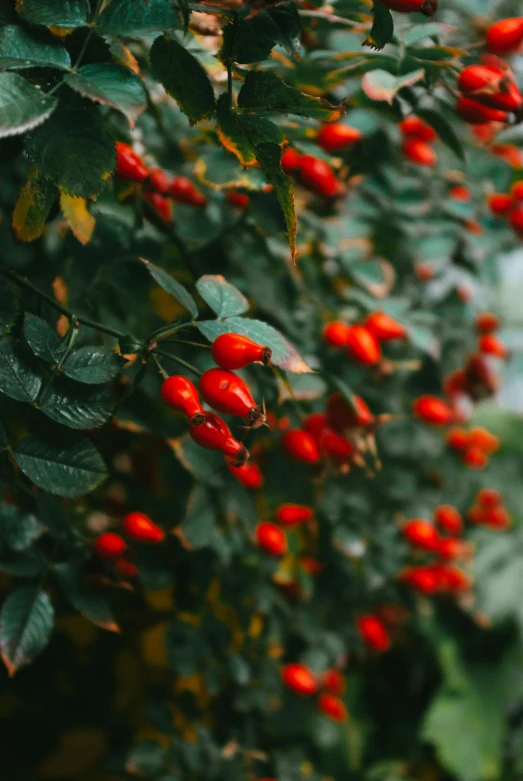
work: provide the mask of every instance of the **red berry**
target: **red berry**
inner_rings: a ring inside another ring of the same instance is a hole
[[[125,559],[119,559],[116,563],[115,567],[118,574],[121,578],[128,579],[133,579],[137,577],[139,573],[138,567],[134,563],[130,562]]]
[[[516,203],[519,201],[523,201],[523,181],[520,180],[515,182],[512,186],[510,191],[510,195],[514,203]]]
[[[435,272],[433,268],[430,264],[426,263],[419,263],[414,266],[414,271],[419,280],[425,282],[429,281],[434,278]]]
[[[183,413],[197,425],[199,420],[202,423],[204,411],[200,403],[198,391],[191,381],[185,377],[180,375],[175,375],[166,379],[162,385],[161,392],[161,397],[165,404]]]
[[[202,396],[209,405],[219,412],[246,418],[251,426],[255,428],[265,423],[266,419],[259,406],[255,404],[247,385],[240,377],[229,370],[218,368],[214,368],[204,372],[200,379],[199,385]]]
[[[415,519],[408,522],[403,526],[402,531],[403,535],[408,543],[424,550],[433,551],[437,550],[439,542],[439,535],[437,529],[430,522],[420,519]]]
[[[499,318],[492,313],[488,312],[483,312],[478,315],[475,322],[476,330],[480,333],[484,334],[488,334],[498,330],[500,323]]]
[[[345,689],[345,677],[340,670],[333,668],[325,672],[322,677],[321,683],[324,689],[328,691],[331,695],[340,696],[342,695]]]
[[[430,17],[436,13],[438,6],[440,0],[381,0],[382,4],[391,10],[403,13],[409,13],[418,12]]]
[[[509,216],[509,220],[512,227],[519,236],[523,239],[523,203],[516,206],[511,212]]]
[[[495,507],[502,504],[503,499],[500,492],[494,489],[484,488],[479,491],[476,497],[476,499],[481,506],[485,508],[490,508]]]
[[[492,154],[508,163],[512,167],[518,169],[523,168],[523,154],[519,147],[518,147],[513,144],[503,144],[499,143],[497,144],[492,144],[489,149]]]
[[[505,508],[501,506],[497,506],[493,507],[487,508],[483,511],[483,523],[492,529],[501,530],[503,531],[509,528],[511,524],[511,516]]]
[[[330,345],[334,347],[341,347],[346,345],[349,326],[341,321],[334,321],[327,323],[323,330],[323,339]]]
[[[275,516],[277,521],[284,526],[293,526],[310,520],[313,516],[313,509],[309,507],[302,505],[290,503],[286,503],[279,506],[276,511]]]
[[[262,522],[257,525],[256,530],[256,540],[258,547],[268,554],[278,557],[285,555],[288,549],[287,539],[283,530],[279,527],[272,523],[266,522]]]
[[[178,176],[172,181],[169,192],[170,196],[176,201],[182,203],[192,205],[198,207],[202,207],[206,205],[207,200],[190,179],[184,176]]]
[[[470,590],[472,586],[472,579],[462,570],[456,567],[445,565],[434,565],[434,569],[439,580],[439,589],[452,593],[457,593]]]
[[[107,560],[114,560],[122,557],[126,550],[127,546],[122,537],[112,532],[104,532],[98,536],[94,544],[94,548],[97,555],[101,558]]]
[[[315,693],[319,687],[315,676],[305,665],[298,663],[293,663],[285,666],[282,671],[282,678],[284,685],[292,691],[297,694],[309,696]]]
[[[455,538],[445,538],[440,540],[438,551],[438,555],[444,559],[451,560],[459,559],[464,560],[470,559],[473,552],[473,547],[471,544]]]
[[[364,365],[373,365],[379,362],[381,358],[381,349],[379,343],[376,338],[365,326],[359,325],[354,325],[349,328],[347,335],[347,347],[349,355],[356,361]]]
[[[301,167],[302,155],[294,149],[288,146],[284,151],[281,158],[281,167],[284,172],[288,174],[295,171]]]
[[[290,429],[283,434],[282,440],[282,444],[287,453],[297,460],[312,464],[317,463],[320,459],[320,450],[314,437],[309,432],[298,429]]]
[[[189,433],[195,442],[206,449],[219,451],[232,458],[234,466],[241,466],[246,462],[249,456],[248,451],[243,444],[234,439],[226,423],[219,416],[212,412],[205,411],[203,423],[199,425],[194,425],[191,420],[189,427]]]
[[[402,150],[404,158],[418,165],[429,167],[434,167],[437,163],[437,155],[428,143],[413,137],[408,137],[403,141]]]
[[[505,360],[508,356],[508,349],[496,335],[488,333],[480,336],[478,340],[478,348],[481,353],[491,355]]]
[[[400,339],[404,338],[406,332],[404,326],[396,320],[383,312],[374,312],[367,317],[365,321],[365,326],[375,337],[379,341],[386,341]]]
[[[300,166],[301,181],[307,188],[325,197],[332,197],[340,193],[340,183],[335,176],[330,166],[324,161],[310,155],[305,155],[301,157]]]
[[[309,433],[313,435],[322,452],[327,455],[341,461],[348,459],[352,454],[354,449],[351,442],[329,427],[327,417],[324,413],[313,413],[305,419],[304,427]]]
[[[499,109],[488,107],[473,99],[462,95],[458,100],[455,107],[457,114],[466,122],[470,124],[483,124],[489,122],[507,122],[507,112]]]
[[[415,116],[409,116],[402,121],[399,126],[403,135],[412,137],[422,141],[429,142],[435,141],[438,137],[437,134],[430,125],[420,118]]]
[[[148,169],[141,158],[130,145],[120,142],[116,143],[116,151],[117,161],[115,175],[118,178],[128,181],[140,183],[144,181],[148,174]]]
[[[459,535],[463,532],[463,522],[462,517],[458,510],[451,505],[438,505],[434,511],[434,521],[445,531],[450,534]]]
[[[446,441],[450,448],[460,451],[465,449],[469,443],[469,437],[468,433],[465,429],[454,427],[447,432]]]
[[[164,195],[168,193],[170,185],[170,179],[167,173],[162,169],[158,168],[154,168],[149,170],[148,178],[146,183],[148,188],[160,194]]]
[[[367,614],[359,618],[356,623],[358,631],[362,639],[367,646],[377,651],[382,652],[387,651],[390,646],[390,639],[386,628],[382,621],[373,615]]]
[[[490,52],[501,55],[512,53],[518,50],[523,41],[523,17],[513,17],[500,20],[492,24],[487,31],[487,46]]]
[[[488,460],[486,453],[481,449],[475,446],[468,446],[463,453],[463,462],[468,467],[475,470],[480,470],[486,467]]]
[[[260,345],[248,338],[239,334],[231,333],[226,333],[219,336],[212,344],[211,352],[213,359],[217,365],[224,369],[234,370],[243,368],[254,362],[261,362],[265,365],[269,365],[272,355],[272,350],[268,347]]]
[[[513,82],[506,69],[491,65],[471,65],[462,70],[458,79],[458,87],[465,95],[486,106],[507,111],[514,111],[519,108],[523,99],[517,87]]]
[[[335,393],[328,398],[326,406],[327,415],[329,423],[336,429],[364,428],[370,426],[374,423],[375,419],[367,404],[361,397],[356,395],[352,396],[352,405],[343,397],[341,393]]]
[[[342,700],[335,696],[329,693],[323,693],[318,696],[317,704],[318,710],[324,715],[336,722],[342,723],[348,720],[348,715],[346,707]]]
[[[488,201],[488,205],[491,212],[495,215],[506,215],[510,210],[512,206],[512,200],[509,194],[499,194],[489,195]]]
[[[351,145],[362,138],[362,133],[357,129],[341,123],[336,123],[332,124],[326,124],[322,126],[316,138],[317,144],[327,152],[332,153]]]
[[[447,425],[453,420],[454,416],[453,410],[442,400],[434,396],[427,395],[417,398],[413,403],[413,414],[421,419],[425,422],[432,425]]]
[[[229,203],[236,208],[240,209],[244,209],[249,205],[250,199],[248,195],[237,190],[232,189],[227,192],[226,198]]]
[[[259,467],[255,462],[249,462],[239,467],[229,464],[229,470],[244,487],[253,490],[260,489],[264,482],[263,476]]]
[[[123,530],[126,535],[132,539],[143,542],[159,543],[165,539],[165,532],[146,515],[139,512],[131,512],[124,518],[123,525]]]
[[[156,192],[144,192],[143,195],[144,200],[148,202],[154,209],[164,222],[169,223],[172,221],[172,209],[170,201],[168,199]]]
[[[501,444],[499,438],[483,427],[473,427],[469,433],[469,445],[480,449],[490,455],[500,449]]]
[[[405,569],[398,576],[399,581],[409,586],[422,593],[431,595],[437,591],[439,586],[439,579],[436,573],[432,567],[417,567]]]
[[[465,387],[467,392],[473,399],[477,400],[496,393],[499,387],[499,380],[492,372],[484,356],[480,354],[473,354],[469,358],[465,367]]]
[[[470,202],[472,199],[472,195],[470,191],[467,187],[461,185],[457,185],[450,188],[449,193],[450,197],[455,200],[462,202]]]

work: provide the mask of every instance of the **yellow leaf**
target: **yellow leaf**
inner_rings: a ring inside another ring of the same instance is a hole
[[[88,212],[86,199],[76,196],[69,195],[61,191],[60,198],[60,205],[64,216],[70,228],[74,235],[81,244],[86,245],[90,240],[93,234],[96,223],[95,217]]]
[[[43,234],[48,216],[56,195],[56,189],[54,185],[39,175],[37,168],[30,168],[27,181],[20,192],[12,217],[12,225],[16,238],[23,242],[30,242],[38,238]]]

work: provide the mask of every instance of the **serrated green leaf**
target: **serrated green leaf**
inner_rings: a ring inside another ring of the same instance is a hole
[[[24,324],[23,326],[24,336],[34,354],[51,364],[57,364],[65,351],[66,346],[52,327],[48,323],[32,313],[26,312],[24,316]]]
[[[441,140],[461,161],[465,161],[465,152],[460,140],[452,127],[442,114],[441,111],[437,111],[430,109],[420,108],[416,110],[417,115],[429,124],[436,132]]]
[[[55,565],[54,570],[71,605],[94,624],[108,631],[119,632],[119,628],[116,622],[108,600],[100,591],[88,585],[84,566],[80,563],[69,562]]]
[[[253,146],[250,141],[243,128],[236,113],[232,111],[229,106],[228,96],[224,94],[219,99],[217,105],[217,134],[220,141],[226,150],[234,154],[238,159],[242,166],[247,167],[251,167],[257,165],[256,155]]]
[[[0,69],[16,68],[20,69],[37,66],[42,67],[52,67],[66,70],[71,64],[70,56],[66,49],[60,43],[53,43],[31,34],[19,25],[7,25],[0,28]]]
[[[269,8],[254,16],[239,20],[224,27],[222,48],[220,52],[220,58],[224,63],[228,60],[241,64],[245,64],[263,61],[268,58],[275,45],[280,44],[294,57],[298,60],[301,49],[301,22],[296,6],[292,3],[287,3],[273,8]]]
[[[26,152],[41,174],[56,184],[60,189],[69,194],[87,198],[98,195],[104,188],[110,175],[114,171],[116,160],[114,141],[106,131],[98,110],[94,107],[90,109],[64,109],[56,112],[48,122],[28,135],[26,139]]]
[[[281,333],[271,326],[258,320],[240,317],[231,317],[224,321],[202,321],[197,324],[201,333],[212,342],[221,334],[231,332],[241,334],[260,344],[270,347],[272,351],[272,363],[286,370],[297,373],[304,373],[312,371],[299,355],[293,346],[285,338]]]
[[[106,479],[107,475],[105,466],[99,453],[93,444],[88,439],[67,437],[62,441],[56,435],[52,438],[35,435],[29,435],[12,448],[12,454],[24,474],[39,487],[50,493],[67,498],[77,498],[91,491]]]
[[[103,34],[126,36],[144,36],[154,32],[163,32],[167,29],[181,27],[178,13],[172,0],[150,0],[146,3],[141,0],[113,0],[103,10],[98,20],[97,30]]]
[[[142,258],[142,261],[153,278],[160,286],[188,310],[193,317],[197,317],[198,311],[195,301],[186,289],[167,272],[159,267]]]
[[[55,96],[47,95],[35,86],[27,81],[19,74],[5,72],[0,74],[0,138],[21,134],[36,127],[45,121],[52,113],[58,104],[58,100]]]
[[[247,75],[238,97],[238,106],[246,111],[265,112],[273,112],[285,114],[292,114],[321,120],[325,122],[333,122],[342,118],[347,113],[343,106],[333,106],[324,99],[310,96],[293,87],[286,84],[272,72],[250,71]]]
[[[81,67],[78,71],[68,74],[64,80],[72,89],[96,102],[109,106],[123,113],[133,127],[139,115],[145,110],[147,103],[145,88],[140,78],[126,67],[111,63],[93,63]]]
[[[32,167],[28,174],[28,178],[21,190],[14,209],[12,219],[12,225],[15,236],[19,241],[26,242],[34,241],[43,234],[50,211],[57,196],[57,188],[53,183],[41,176],[36,168]]]
[[[88,386],[78,384],[64,377],[60,377],[55,379],[50,387],[43,393],[38,406],[45,415],[59,423],[73,429],[86,430],[102,426],[110,417],[116,405],[115,397],[111,394],[107,388],[92,388]]]
[[[23,344],[12,336],[8,336],[0,341],[0,392],[4,393],[11,398],[26,402],[34,402],[38,395],[42,382],[41,376],[34,364],[34,360]]]
[[[89,0],[17,0],[17,10],[25,20],[34,24],[66,28],[74,28],[84,26],[90,18],[90,10]]]
[[[385,45],[391,41],[394,35],[394,23],[392,15],[389,9],[378,0],[375,0],[373,7],[373,22],[371,30],[368,37],[363,44],[377,50],[383,49]]]
[[[100,346],[86,346],[76,350],[69,355],[62,367],[63,374],[81,383],[94,384],[100,384],[115,378],[121,370],[122,360],[113,350]]]
[[[242,314],[248,310],[249,304],[246,298],[234,286],[227,282],[223,276],[219,275],[204,275],[196,282],[196,287],[201,296],[216,314],[220,318],[228,317]]]
[[[43,527],[39,524],[37,519],[34,515],[22,512],[14,505],[0,504],[0,544],[5,544],[14,551],[19,552],[23,551],[29,547],[43,532]]]
[[[364,74],[362,81],[362,88],[365,93],[371,100],[378,101],[385,101],[391,105],[397,93],[404,87],[411,86],[425,77],[425,71],[421,69],[399,76],[395,76],[387,71],[379,69],[375,69]]]
[[[206,72],[198,60],[178,42],[166,36],[161,36],[155,40],[150,52],[150,59],[152,70],[156,78],[161,82],[167,93],[173,97],[192,124],[212,114],[216,107],[216,102],[213,87]]]
[[[54,611],[48,595],[37,586],[27,586],[18,589],[11,593],[4,602],[0,614],[0,649],[3,660],[11,677],[16,673],[17,669],[32,662],[48,643],[54,620]]]
[[[20,309],[20,296],[18,287],[8,280],[3,277],[0,287],[0,338],[9,333],[17,319]]]

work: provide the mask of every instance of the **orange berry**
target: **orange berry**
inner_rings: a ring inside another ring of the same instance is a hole
[[[499,450],[501,444],[499,438],[483,427],[473,427],[469,433],[469,444],[470,446],[479,448],[489,455]]]

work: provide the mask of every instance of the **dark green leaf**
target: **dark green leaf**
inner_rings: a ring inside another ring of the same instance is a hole
[[[6,335],[12,328],[16,320],[20,310],[20,297],[18,287],[9,281],[2,277],[0,287],[0,337]]]
[[[193,492],[189,500],[186,516],[181,525],[180,530],[186,543],[192,548],[202,548],[210,545],[214,534],[217,522],[217,518],[215,508],[210,496],[209,489],[202,485],[198,485]]]
[[[50,388],[43,394],[38,406],[44,414],[59,423],[73,429],[84,430],[100,427],[109,419],[116,405],[116,400],[106,387],[99,388],[80,385],[64,377],[60,377],[54,380]]]
[[[70,57],[66,49],[61,44],[44,41],[34,36],[18,25],[7,25],[0,28],[0,68],[5,69],[11,68],[44,67],[51,67],[66,69],[71,65]]]
[[[160,286],[188,310],[193,317],[197,317],[198,311],[195,301],[186,289],[172,277],[169,273],[157,266],[142,258],[142,261],[151,275]]]
[[[378,0],[375,0],[373,8],[373,24],[368,38],[364,41],[363,45],[379,50],[383,49],[385,45],[392,40],[394,33],[394,24],[392,15],[389,9]]]
[[[7,434],[6,430],[2,422],[0,420],[0,447],[7,447],[9,443],[9,438]]]
[[[42,175],[51,180],[66,193],[86,198],[99,194],[105,186],[109,175],[113,172],[116,161],[114,142],[105,129],[98,110],[94,108],[87,110],[64,109],[55,113],[51,119],[40,128],[28,135],[26,139],[26,151]]]
[[[266,60],[275,45],[280,44],[294,57],[298,59],[301,48],[301,24],[298,12],[294,3],[286,3],[235,23],[227,25],[223,30],[223,42],[220,58],[225,62],[229,59],[234,62],[244,64]]]
[[[58,99],[54,96],[47,95],[35,86],[31,84],[18,74],[5,72],[0,74],[0,138],[6,137],[23,133],[34,128],[45,121],[52,114],[58,103]]]
[[[246,298],[236,288],[226,281],[224,277],[220,275],[205,275],[200,278],[196,284],[198,292],[219,318],[228,317],[242,314],[248,310],[249,304]]]
[[[32,662],[48,643],[54,620],[54,610],[47,594],[37,586],[26,586],[16,590],[9,595],[3,604],[0,614],[0,649],[2,657],[10,676],[14,675],[17,669]]]
[[[86,582],[86,575],[83,565],[71,562],[55,565],[54,569],[68,599],[75,608],[91,622],[108,631],[118,632],[119,628],[115,621],[110,605],[105,596]]]
[[[128,68],[112,63],[94,63],[82,67],[77,71],[66,76],[65,81],[71,88],[94,101],[111,107],[123,113],[133,127],[137,118],[145,110],[147,103],[145,90],[141,79]]]
[[[114,35],[129,36],[145,36],[153,32],[163,32],[170,28],[180,27],[180,20],[174,3],[170,0],[149,0],[145,2],[141,0],[113,0],[104,9],[98,20],[97,28],[101,33]]]
[[[8,336],[0,341],[0,391],[10,397],[19,401],[34,402],[38,395],[42,381],[41,377],[33,365],[30,354],[21,342],[17,341],[14,337]]]
[[[345,109],[342,105],[335,107],[328,103],[325,99],[313,97],[304,93],[297,89],[286,84],[272,72],[250,71],[247,75],[238,97],[238,106],[243,109],[256,112],[274,112],[286,114],[293,114],[321,120],[325,122],[331,122],[341,119],[345,114]]]
[[[35,435],[29,435],[13,447],[13,456],[25,475],[39,487],[53,494],[69,498],[77,498],[91,491],[104,481],[107,475],[104,463],[95,447],[89,440],[82,438],[68,438],[61,441],[57,437],[47,438]]]
[[[6,555],[0,558],[0,572],[15,577],[26,578],[39,576],[46,570],[46,561],[43,555],[37,548],[34,547],[29,549],[22,554],[16,554]]]
[[[26,312],[24,318],[24,322],[23,329],[25,338],[33,352],[48,363],[57,364],[65,350],[66,346],[52,327],[45,321],[33,314]]]
[[[261,321],[240,317],[230,317],[225,322],[215,321],[203,321],[198,323],[198,328],[210,341],[214,341],[221,334],[231,332],[241,334],[264,346],[269,346],[272,351],[272,363],[286,370],[297,373],[305,373],[311,370],[288,341],[284,338],[282,334],[271,326]]]
[[[241,115],[231,110],[228,105],[228,99],[226,95],[222,95],[218,100],[217,113],[217,132],[220,141],[227,151],[232,152],[244,167],[250,167],[257,164],[255,146],[259,143],[273,142],[279,145],[283,144],[284,138],[282,130],[272,122],[265,118],[247,114]]]
[[[38,523],[37,519],[34,515],[22,512],[14,505],[0,504],[0,543],[5,543],[8,547],[17,552],[25,551],[43,532],[43,527]]]
[[[436,132],[443,143],[461,160],[465,161],[465,153],[462,144],[451,125],[445,118],[440,111],[436,111],[431,109],[418,108],[416,112],[418,116],[426,121]]]
[[[68,356],[62,368],[63,373],[78,382],[90,384],[100,384],[115,378],[118,374],[122,365],[122,360],[113,350],[100,346],[86,346],[76,350]]]
[[[156,39],[150,51],[150,60],[152,69],[155,76],[162,84],[169,95],[175,99],[183,112],[187,115],[192,124],[214,112],[216,105],[213,87],[205,70],[196,58],[174,39],[163,36]]]
[[[71,28],[84,26],[89,19],[90,15],[89,0],[17,0],[17,9],[23,18],[31,23],[48,26]]]

